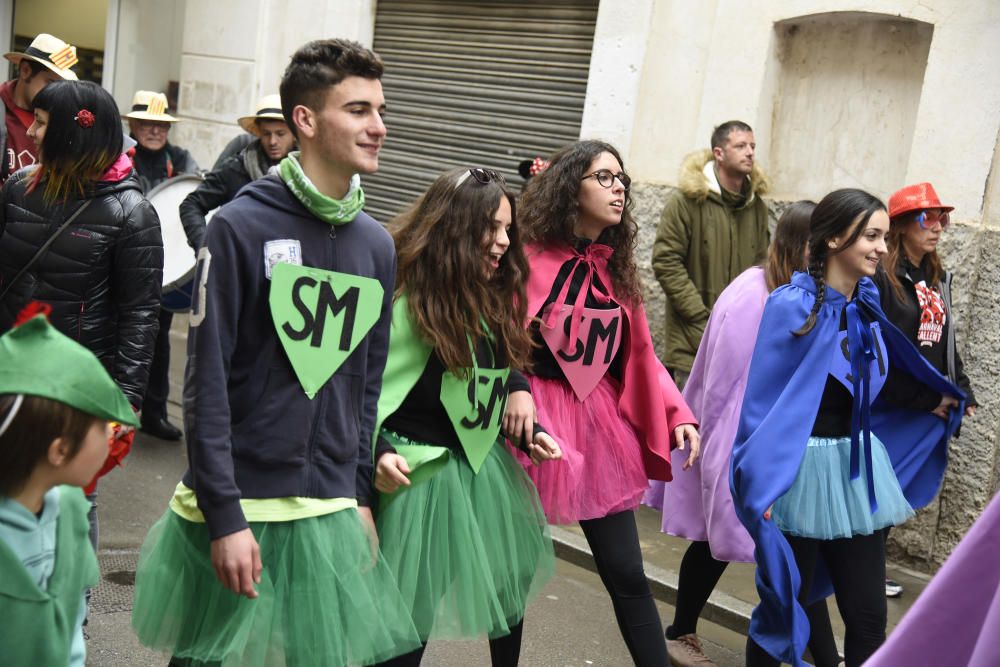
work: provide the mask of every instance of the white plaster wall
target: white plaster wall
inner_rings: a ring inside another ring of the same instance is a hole
[[[109,41],[114,40],[114,51],[107,51],[113,61],[112,92],[120,109],[129,110],[135,90],[153,90],[165,92],[169,81],[178,81],[180,74],[182,39],[184,28],[184,3],[163,2],[159,0],[120,0],[112,5],[112,11],[117,3],[118,19],[107,23],[117,26],[117,34],[109,37]]]
[[[772,127],[759,134],[772,136],[766,155],[775,199],[790,199],[805,196],[817,200],[833,187],[859,187],[885,198],[905,182],[932,31],[930,24],[855,13],[838,13],[780,23],[774,34],[774,69]]]
[[[179,114],[186,120],[172,129],[171,140],[193,152],[200,165],[208,168],[228,141],[241,132],[235,122],[238,117],[251,113],[258,99],[265,94],[277,93],[281,76],[293,51],[310,40],[337,37],[352,39],[369,46],[374,38],[375,0],[216,0],[210,3],[190,0],[186,4],[180,71]]]
[[[587,87],[587,92],[579,137],[605,140],[618,148],[624,160],[628,163],[639,95],[643,61],[647,46],[654,0],[634,0],[627,3],[605,1],[599,5]]]
[[[676,182],[677,161],[672,170],[666,168],[667,156],[684,155],[694,145],[702,104],[701,97],[710,55],[708,39],[718,10],[718,0],[691,3],[684,0],[666,1],[661,0],[654,3],[644,64],[638,94],[632,142],[630,170],[633,176],[648,182]]]
[[[774,22],[825,12],[872,12],[924,21],[935,27],[913,133],[913,149],[905,171],[907,181],[924,180],[930,172],[952,196],[958,209],[956,218],[979,217],[984,187],[993,151],[993,141],[1000,118],[1000,4],[993,0],[926,0],[921,3],[893,0],[842,1],[832,0],[730,0],[690,3],[679,0],[655,0],[651,26],[632,25],[632,39],[648,39],[634,120],[630,154],[633,177],[646,182],[675,184],[679,164],[686,153],[707,146],[711,129],[720,122],[738,117],[754,126],[760,163],[767,168],[773,128]],[[776,182],[776,188],[793,196],[813,194],[794,192],[794,186]],[[587,131],[598,133],[603,129],[591,123]]]

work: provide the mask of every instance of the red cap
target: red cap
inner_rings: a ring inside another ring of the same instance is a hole
[[[952,211],[954,207],[942,205],[931,183],[925,182],[904,187],[893,194],[889,200],[889,217],[892,219],[909,212],[930,209],[940,209],[946,213]]]

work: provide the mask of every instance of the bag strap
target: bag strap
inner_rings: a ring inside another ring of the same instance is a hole
[[[41,257],[69,225],[89,206],[93,199],[87,199],[75,210],[47,240],[21,269],[4,289],[0,296],[0,302],[13,287],[24,275]]]

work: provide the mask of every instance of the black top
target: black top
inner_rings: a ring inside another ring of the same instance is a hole
[[[138,180],[143,193],[147,194],[155,187],[169,178],[185,173],[197,173],[199,167],[192,155],[186,150],[177,146],[167,143],[164,148],[158,151],[150,151],[137,144],[132,159]]]
[[[828,374],[818,410],[814,421],[812,437],[848,437],[851,433],[851,420],[853,405],[853,397],[846,387],[831,374]],[[915,380],[910,374],[890,364],[887,378],[878,397],[894,405],[921,411],[931,411],[940,403],[941,395]],[[841,315],[840,331],[846,331],[846,307]]]
[[[10,328],[20,309],[33,299],[52,305],[50,319],[54,327],[94,353],[134,406],[140,408],[145,391],[157,333],[162,280],[163,246],[157,213],[142,194],[134,173],[119,182],[97,182],[80,198],[75,196],[66,201],[48,201],[44,196],[44,183],[28,192],[32,170],[19,170],[4,183],[0,209],[0,290],[7,286],[61,224],[88,198],[93,202],[10,289],[0,304],[0,334]]]
[[[540,323],[537,319],[530,324],[530,330],[535,344],[532,355],[532,375],[543,378],[566,380],[565,376],[553,354],[543,338],[540,329]],[[546,306],[555,302],[576,260],[571,258],[563,264],[557,274],[549,294],[539,310],[534,316],[539,319]],[[621,307],[613,300],[602,304],[593,294],[593,288],[608,292],[595,271],[592,278],[592,289],[586,296],[585,307],[594,309],[609,310]],[[573,303],[581,288],[585,279],[588,267],[581,262],[574,271],[566,299],[568,303]],[[622,377],[622,345],[618,350],[608,369],[608,373],[619,382]],[[577,252],[581,252],[593,242],[587,239],[578,239],[576,243]]]
[[[928,287],[926,274],[922,269],[911,264],[907,258],[901,257],[895,274],[901,285],[903,298],[899,298],[882,267],[877,271],[874,280],[880,292],[881,305],[888,319],[900,329],[917,347],[926,360],[938,371],[949,378],[967,394],[966,405],[977,405],[970,382],[955,344],[950,289],[951,275],[946,273],[939,285]],[[950,372],[947,359],[949,346],[953,347],[954,361],[954,378]]]
[[[383,428],[416,441],[428,443],[448,448],[457,452],[463,452],[460,440],[440,399],[442,376],[446,369],[436,351],[433,351],[421,375],[398,409],[383,421]],[[507,359],[497,358],[497,351],[482,338],[476,346],[476,357],[479,368],[499,369],[507,367]],[[507,395],[516,391],[530,391],[529,385],[523,374],[512,368],[507,383]],[[380,437],[376,447],[376,458],[389,451],[394,451],[391,445]]]
[[[239,153],[231,157],[220,166],[205,175],[204,181],[182,201],[179,207],[180,219],[190,246],[197,252],[203,244],[206,231],[206,217],[208,213],[232,200],[241,189],[256,178],[247,168],[248,163],[256,162],[254,171],[259,172],[260,176],[266,175],[270,167],[277,164],[269,159],[260,145],[260,141],[255,139]]]

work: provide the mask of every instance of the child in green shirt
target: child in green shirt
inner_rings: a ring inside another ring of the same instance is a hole
[[[89,539],[88,504],[81,489],[98,473],[108,453],[112,422],[134,427],[138,425],[127,399],[92,352],[55,330],[43,315],[36,315],[0,337],[0,572],[0,614],[5,620],[0,626],[0,652],[7,664],[84,666],[85,652],[82,625],[86,614],[85,591],[97,583],[100,570]]]

